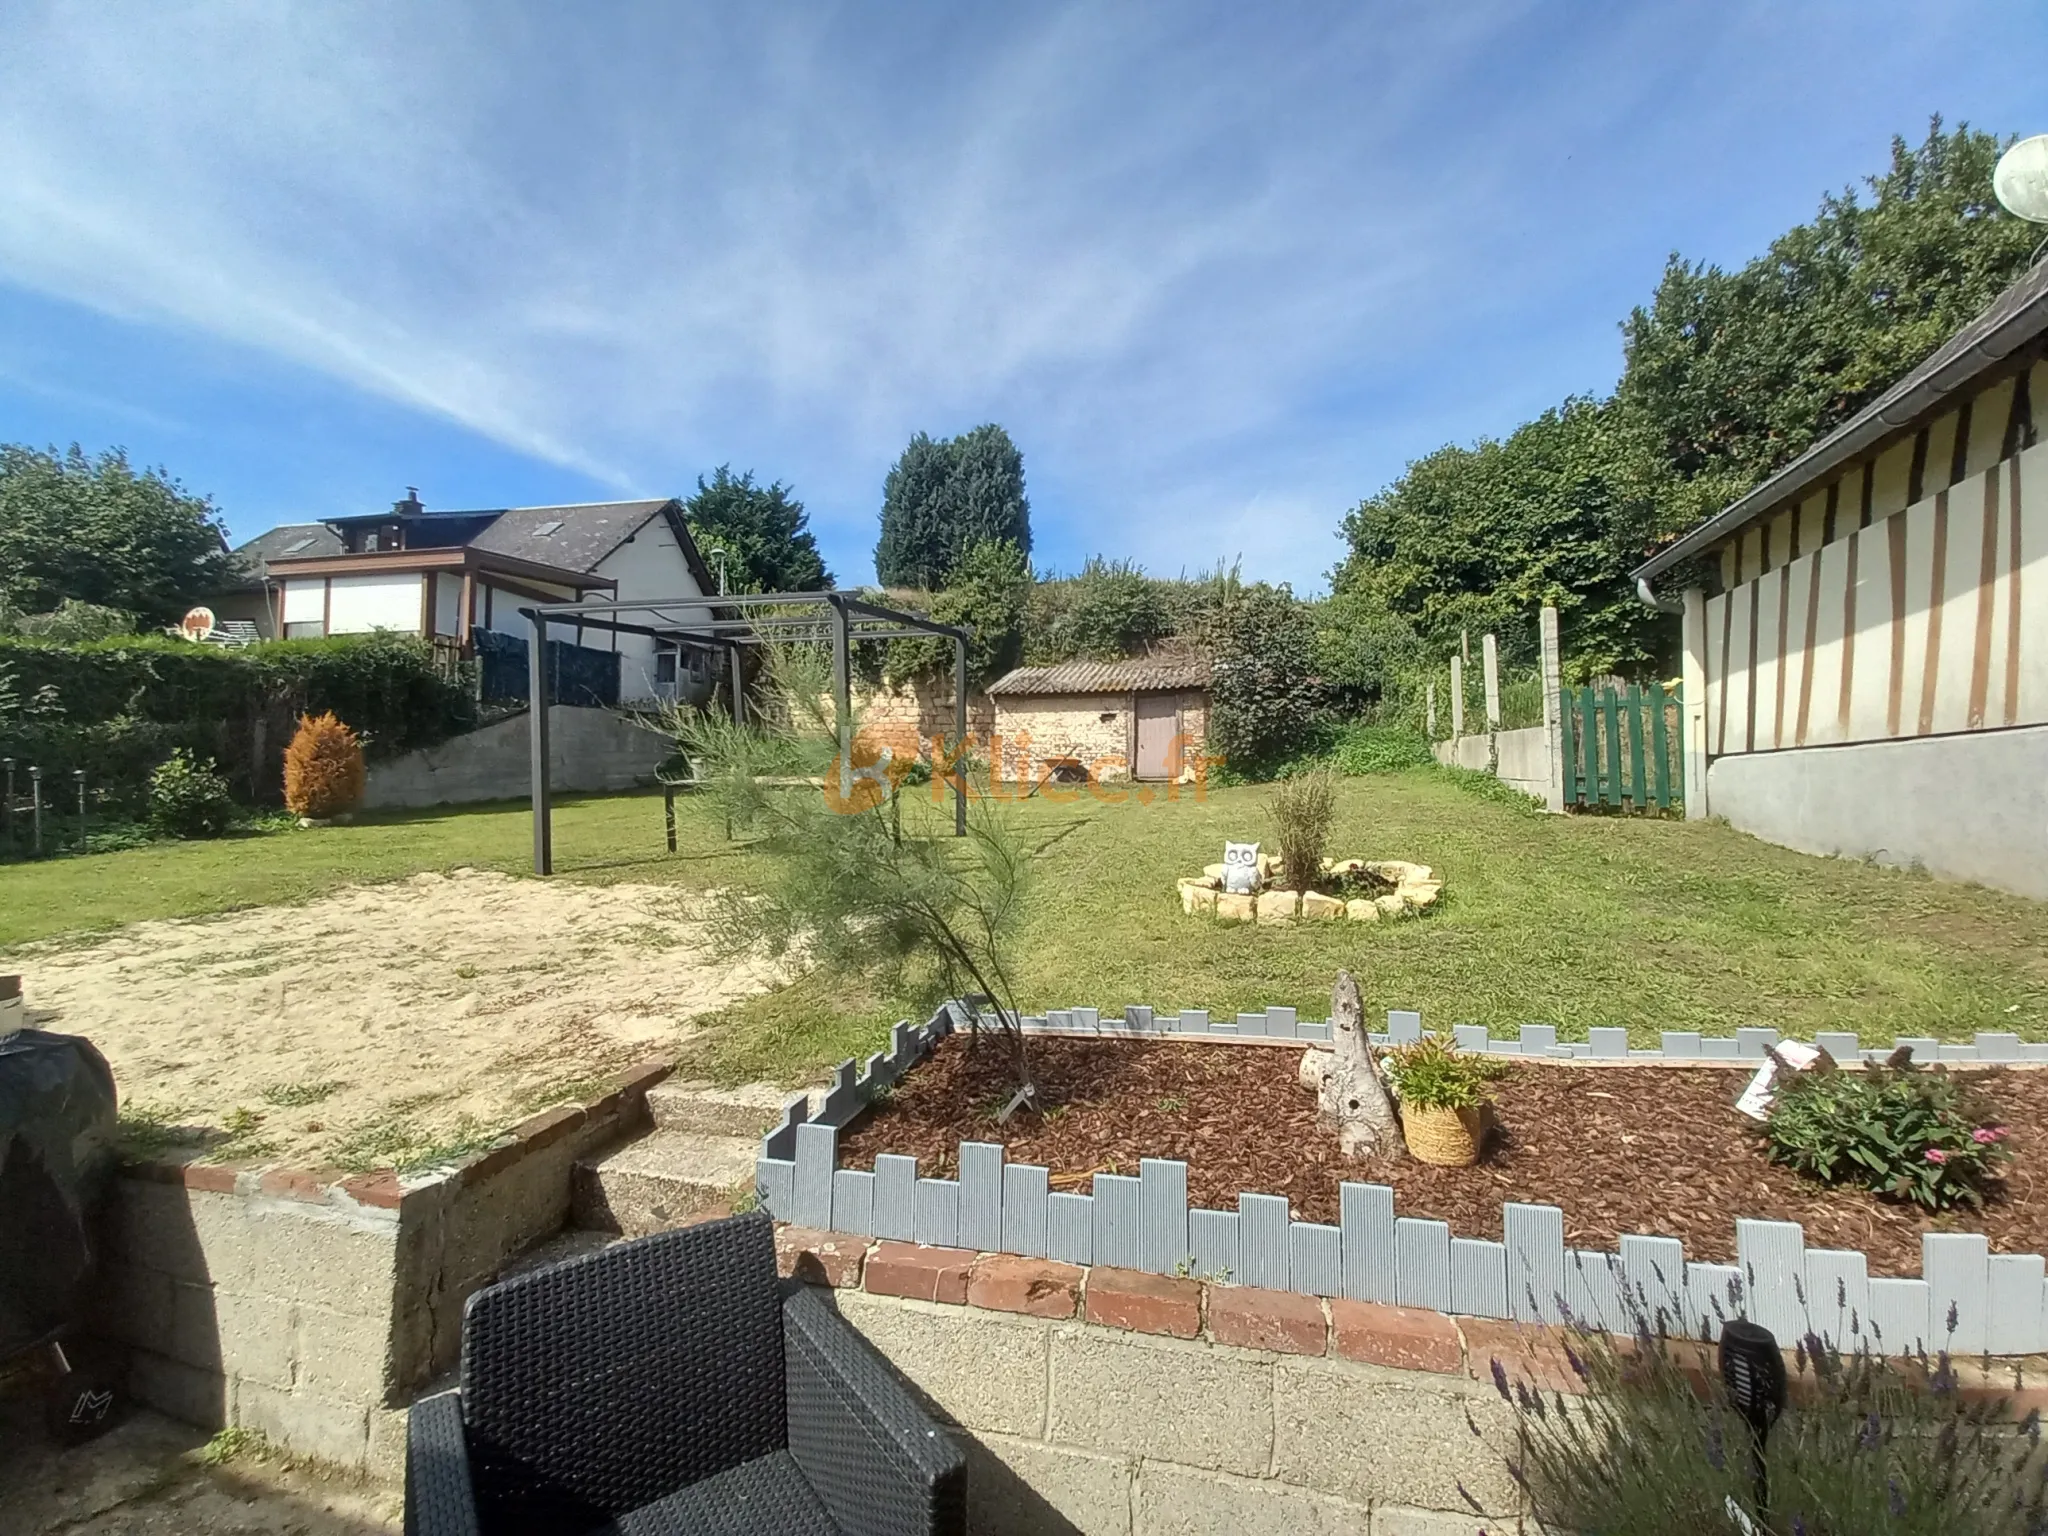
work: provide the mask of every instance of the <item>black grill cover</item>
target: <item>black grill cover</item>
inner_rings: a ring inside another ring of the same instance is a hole
[[[117,1101],[113,1075],[101,1054],[83,1038],[27,1029],[0,1037],[0,1361],[35,1346],[79,1321],[95,1259],[97,1210],[113,1171]]]

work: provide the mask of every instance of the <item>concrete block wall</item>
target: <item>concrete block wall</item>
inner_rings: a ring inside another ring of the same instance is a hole
[[[525,798],[530,792],[530,721],[524,712],[445,742],[369,766],[363,803],[367,809],[403,808]],[[552,706],[549,718],[552,786],[556,792],[618,792],[655,783],[656,770],[672,750],[667,739],[610,710],[563,705]]]
[[[257,1175],[241,1183],[231,1169],[191,1168],[181,1178],[123,1177],[116,1184],[102,1284],[101,1331],[130,1348],[130,1390],[139,1400],[200,1427],[239,1426],[259,1431],[282,1445],[344,1465],[361,1466],[394,1450],[382,1411],[392,1395],[391,1319],[395,1300],[400,1211],[394,1189],[331,1186],[315,1201]]]
[[[1471,734],[1431,744],[1438,763],[1486,772],[1491,767],[1500,780],[1525,793],[1543,799],[1550,789],[1549,740],[1545,727],[1537,726],[1486,734]]]
[[[969,1530],[981,1536],[1162,1536],[1166,1533],[1343,1533],[1347,1536],[1469,1536],[1480,1524],[1461,1487],[1512,1530],[1518,1499],[1501,1450],[1513,1442],[1510,1414],[1490,1380],[1490,1335],[1474,1355],[1448,1318],[1337,1300],[1333,1303],[1199,1281],[896,1243],[851,1244],[833,1235],[785,1227],[777,1238],[784,1272],[834,1289],[836,1307],[970,1443]]]
[[[650,1063],[619,1075],[601,1097],[539,1113],[463,1164],[402,1180],[390,1169],[358,1175],[205,1165],[149,1164],[129,1169],[116,1183],[107,1220],[97,1331],[129,1349],[129,1388],[135,1399],[201,1428],[243,1427],[301,1454],[395,1478],[403,1470],[405,1403],[457,1363],[462,1305],[511,1258],[560,1231],[569,1213],[570,1166],[577,1157],[646,1125],[645,1090],[669,1073],[666,1064]]]

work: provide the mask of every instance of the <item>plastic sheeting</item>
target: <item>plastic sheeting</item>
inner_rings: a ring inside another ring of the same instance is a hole
[[[101,1054],[85,1039],[26,1029],[0,1037],[0,1361],[45,1341],[79,1321],[97,1254],[96,1214],[113,1171],[117,1099],[113,1075]]]

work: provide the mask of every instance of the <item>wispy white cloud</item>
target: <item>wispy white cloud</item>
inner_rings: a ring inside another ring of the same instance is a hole
[[[1025,444],[1048,550],[1106,547],[1170,568],[1242,551],[1250,570],[1309,581],[1332,560],[1335,517],[1408,455],[1498,422],[1443,430],[1459,388],[1437,359],[1497,328],[1542,329],[1526,307],[1569,285],[1572,214],[1593,257],[1612,255],[1617,206],[1559,210],[1545,182],[1586,194],[1562,166],[1574,150],[1625,164],[1646,109],[1770,20],[1767,9],[1687,8],[1693,55],[1671,57],[1672,20],[1616,10],[1571,27],[1527,0],[1315,9],[1135,6],[644,8],[37,6],[16,0],[0,55],[0,279],[132,320],[257,348],[620,489],[671,490],[723,459],[796,480],[856,575],[883,470],[909,432],[1002,419]],[[1520,398],[1489,379],[1466,398]],[[1575,356],[1611,354],[1611,330]]]

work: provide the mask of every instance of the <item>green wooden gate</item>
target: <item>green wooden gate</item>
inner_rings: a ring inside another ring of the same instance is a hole
[[[1646,687],[1631,684],[1622,692],[1611,685],[1561,688],[1561,727],[1565,801],[1568,807],[1602,807],[1645,814],[1665,812],[1683,801],[1679,690],[1654,681]]]

